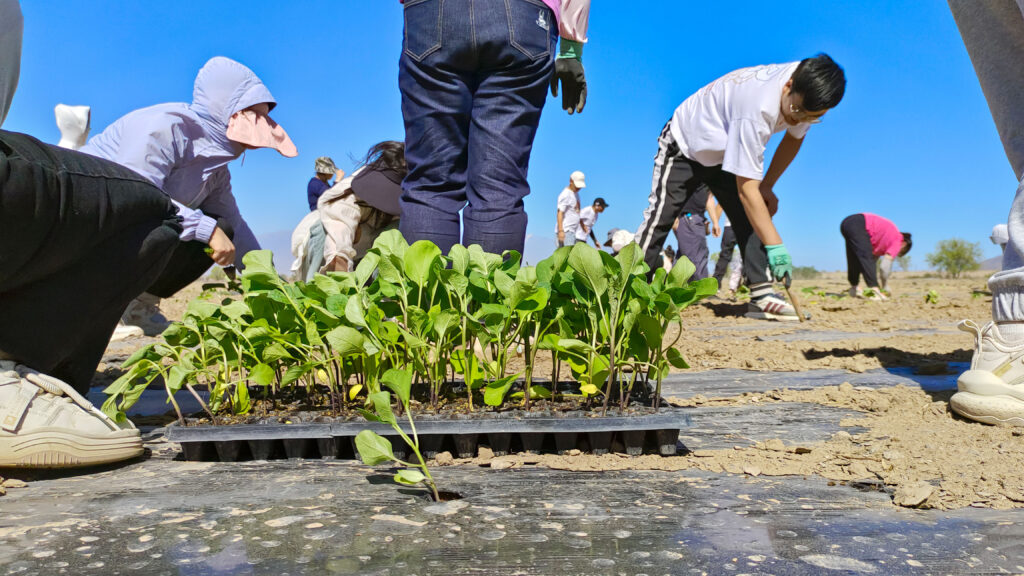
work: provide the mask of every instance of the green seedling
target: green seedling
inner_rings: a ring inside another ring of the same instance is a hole
[[[934,305],[939,302],[940,296],[938,292],[934,290],[930,290],[925,294],[924,299],[925,303]]]
[[[409,447],[417,458],[419,464],[406,462],[395,457],[390,441],[369,430],[363,430],[357,434],[355,441],[361,459],[366,465],[374,466],[390,461],[408,467],[398,471],[394,477],[396,483],[413,486],[421,484],[428,488],[434,501],[440,501],[440,495],[419,448],[419,441],[412,413],[409,409],[412,379],[412,371],[393,369],[384,374],[383,382],[397,397],[408,420],[411,436],[406,434],[398,423],[391,407],[391,392],[381,391],[370,395],[371,410],[361,410],[367,420],[385,423],[391,426]]]

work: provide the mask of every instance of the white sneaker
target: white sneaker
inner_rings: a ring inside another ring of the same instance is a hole
[[[756,300],[751,300],[748,304],[748,310],[745,315],[746,318],[786,321],[800,321],[794,307],[784,299],[775,294],[771,294]]]
[[[158,297],[145,293],[131,301],[122,316],[123,323],[141,329],[148,336],[156,336],[162,334],[171,323],[160,311],[158,306],[160,301]]]
[[[130,338],[140,337],[144,335],[144,331],[139,326],[130,326],[121,321],[120,321],[116,327],[110,339],[110,342],[117,342],[129,339]]]
[[[958,377],[958,391],[950,400],[951,408],[963,417],[985,423],[1024,426],[1024,342],[1012,345],[1003,340],[995,323],[990,322],[982,328],[972,321],[964,320],[957,326],[963,331],[973,333],[976,341],[970,369]]]
[[[128,422],[123,428],[100,411],[66,383],[9,361],[0,361],[0,467],[59,468],[104,464],[137,457],[144,452],[139,432]]]

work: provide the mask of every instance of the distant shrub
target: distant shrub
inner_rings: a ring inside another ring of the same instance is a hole
[[[929,264],[945,274],[954,278],[958,278],[962,272],[975,270],[979,269],[982,252],[979,244],[956,238],[939,241],[934,252],[927,255],[926,260]]]
[[[795,279],[802,280],[817,279],[822,273],[812,266],[794,266],[792,277]]]

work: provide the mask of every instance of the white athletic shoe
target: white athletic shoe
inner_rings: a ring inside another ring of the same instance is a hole
[[[161,298],[144,293],[131,302],[126,309],[122,316],[122,321],[125,325],[139,328],[148,336],[157,336],[163,333],[171,323],[161,312],[158,306]]]
[[[130,338],[140,337],[144,335],[144,332],[142,328],[138,326],[131,326],[126,324],[121,320],[116,327],[110,339],[110,342],[117,342],[129,339]]]
[[[971,364],[971,369],[961,374],[958,380],[958,392],[951,397],[950,404],[952,409],[963,417],[985,423],[1024,426],[1024,342],[1012,345],[1003,340],[995,323],[990,322],[982,328],[972,321],[966,320],[959,323],[958,329],[975,334],[975,349]]]
[[[0,467],[59,468],[105,464],[139,456],[144,452],[139,432],[129,423],[121,427],[95,407],[66,383],[9,361],[0,361]]]
[[[786,321],[800,321],[794,307],[784,299],[774,294],[771,294],[755,300],[751,300],[748,304],[748,310],[745,315],[746,318]]]

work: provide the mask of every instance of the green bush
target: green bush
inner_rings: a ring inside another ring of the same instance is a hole
[[[812,266],[794,266],[792,277],[799,280],[804,280],[815,279],[819,277],[821,273],[817,269]]]
[[[962,272],[975,270],[979,269],[982,252],[979,244],[956,238],[940,241],[936,246],[935,252],[928,254],[925,259],[929,264],[945,274],[954,278],[958,278]]]

